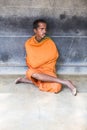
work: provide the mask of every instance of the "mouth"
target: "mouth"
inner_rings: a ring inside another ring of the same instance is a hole
[[[42,35],[43,37],[47,35],[45,34]]]

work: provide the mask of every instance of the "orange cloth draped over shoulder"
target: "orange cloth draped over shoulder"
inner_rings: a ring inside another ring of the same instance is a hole
[[[56,61],[59,55],[56,47],[54,42],[48,37],[46,37],[39,42],[35,39],[35,36],[32,36],[31,38],[27,40],[25,44],[26,56],[26,63],[29,69],[27,70],[26,74],[26,78],[27,78],[32,81],[35,85],[39,87],[40,90],[50,92],[59,92],[61,90],[62,86],[61,84],[57,83],[49,82],[45,82],[37,80],[35,80],[35,79],[31,77],[33,73],[40,73],[47,74],[51,76],[57,77],[55,71],[55,67]]]

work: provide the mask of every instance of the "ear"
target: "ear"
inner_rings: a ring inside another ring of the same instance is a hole
[[[34,33],[36,34],[36,29],[34,29]]]

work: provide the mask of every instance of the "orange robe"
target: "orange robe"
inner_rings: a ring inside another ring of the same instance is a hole
[[[40,42],[36,41],[35,36],[32,37],[26,41],[25,45],[26,53],[26,63],[29,68],[26,73],[26,77],[30,80],[32,80],[32,81],[35,85],[39,87],[40,90],[50,92],[58,92],[60,91],[62,87],[61,84],[57,83],[47,82],[39,81],[38,79],[38,81],[31,77],[33,73],[40,73],[47,74],[52,76],[57,77],[55,71],[55,67],[56,61],[59,55],[56,47],[54,42],[48,37],[46,37]]]

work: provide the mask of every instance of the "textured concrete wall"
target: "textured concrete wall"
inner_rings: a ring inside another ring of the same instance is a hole
[[[30,37],[33,33],[32,27],[32,23],[35,19],[39,18],[43,18],[47,20],[49,25],[49,30],[48,32],[55,42],[59,50],[60,54],[60,58],[58,61],[57,66],[57,70],[61,73],[65,73],[63,72],[70,73],[83,73],[87,74],[86,68],[87,66],[87,0],[40,0],[42,1],[36,0],[0,0],[0,69],[1,69],[8,66],[13,67],[11,66],[21,67],[25,66],[25,58],[24,43],[28,37]]]

